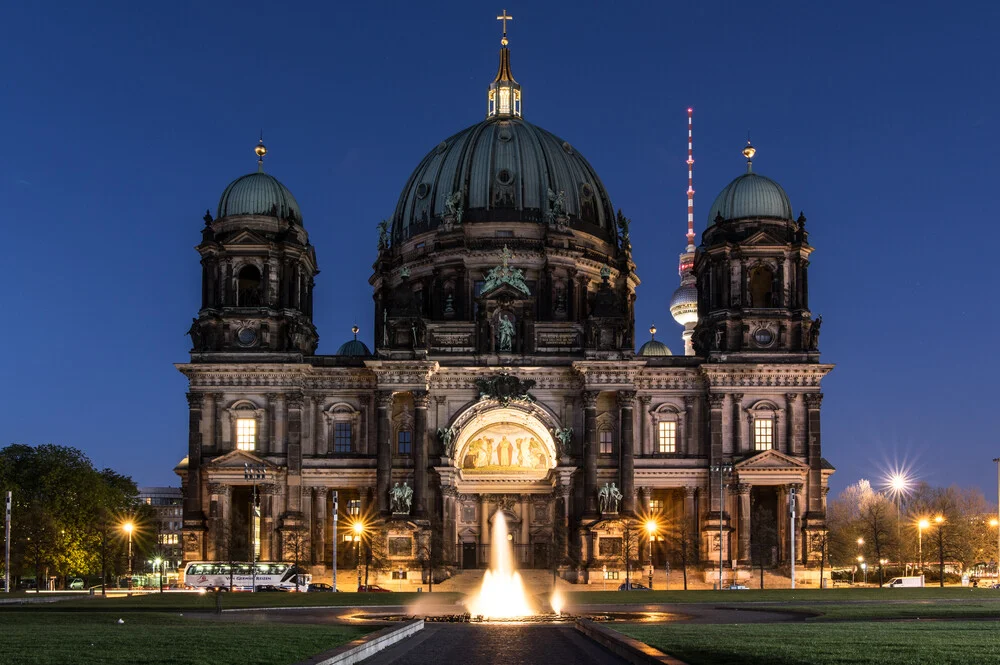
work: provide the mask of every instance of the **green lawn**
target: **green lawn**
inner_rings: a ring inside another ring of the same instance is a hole
[[[40,665],[72,663],[82,665],[155,664],[176,665],[240,665],[293,663],[351,641],[374,629],[351,626],[279,624],[262,622],[215,622],[184,618],[178,615],[148,612],[131,613],[87,612],[9,612],[0,613],[0,660],[6,665]],[[116,623],[122,617],[125,624]]]
[[[761,663],[772,665],[963,665],[970,663],[1000,662],[1000,635],[996,622],[897,623],[874,623],[852,622],[817,624],[686,625],[679,623],[664,625],[636,624],[614,625],[614,629],[647,643],[692,665],[745,665]]]
[[[798,605],[800,604],[760,605],[759,609],[772,609],[805,612],[816,615],[808,621],[838,620],[895,619],[958,619],[983,618],[1000,619],[1000,602],[962,602],[929,600],[922,602],[888,603],[826,604]]]
[[[601,591],[571,592],[567,594],[570,605],[593,604],[697,603],[723,603],[728,604],[751,602],[790,602],[803,603],[843,601],[887,601],[900,600],[915,601],[935,599],[961,599],[975,601],[1000,600],[1000,590],[953,587],[926,587],[919,588],[884,589],[876,588],[848,589],[793,589],[720,591],[709,590],[673,591]]]
[[[442,604],[452,604],[463,596],[455,593],[257,593],[221,593],[223,609],[266,607],[362,606],[369,605],[408,605],[418,600],[425,602],[430,601]],[[179,593],[153,593],[129,597],[71,596],[56,603],[45,603],[10,606],[0,605],[0,622],[3,622],[3,612],[11,610],[22,611],[82,610],[91,611],[132,611],[136,610],[171,611],[215,611],[215,594]]]

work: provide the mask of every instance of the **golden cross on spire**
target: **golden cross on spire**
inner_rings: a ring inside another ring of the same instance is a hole
[[[501,253],[502,265],[505,270],[508,266],[508,262],[512,259],[514,255],[508,248],[506,244],[505,244]]]
[[[503,22],[503,34],[502,43],[505,47],[507,45],[506,30],[506,20],[513,20],[513,17],[506,14],[506,10],[504,8],[502,11],[502,15],[495,17],[499,20]]]

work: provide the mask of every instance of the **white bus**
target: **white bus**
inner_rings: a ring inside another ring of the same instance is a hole
[[[293,563],[283,562],[257,562],[256,567],[256,576],[254,577],[251,563],[191,562],[185,567],[183,584],[188,588],[230,590],[230,579],[235,590],[251,590],[255,580],[257,587],[270,586],[286,589],[295,589],[297,583],[301,590],[306,590],[311,581],[312,576],[301,568],[296,568]]]

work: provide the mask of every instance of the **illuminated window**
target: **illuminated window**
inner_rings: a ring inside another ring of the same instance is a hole
[[[236,423],[237,441],[237,450],[254,451],[256,446],[256,419],[248,418],[250,419],[237,419]]]
[[[406,430],[400,430],[397,435],[397,455],[410,455],[411,453],[412,435],[410,431]]]
[[[657,453],[676,453],[676,422],[672,421],[662,421],[658,423],[657,432]]]
[[[603,455],[609,455],[614,453],[614,441],[613,432],[610,430],[606,429],[599,432],[599,453]]]
[[[769,418],[758,418],[754,420],[754,449],[758,451],[773,449],[773,419]]]
[[[649,512],[654,513],[663,513],[663,499],[649,499]]]
[[[361,512],[361,499],[352,499],[348,501],[347,508],[347,514],[355,517],[360,516]]]
[[[509,114],[511,107],[511,89],[502,86],[499,91],[500,100],[499,111],[502,114]]]
[[[348,422],[334,422],[334,453],[348,453],[352,452],[352,423]]]

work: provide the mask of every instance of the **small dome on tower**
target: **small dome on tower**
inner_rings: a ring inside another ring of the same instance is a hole
[[[258,172],[242,176],[228,185],[221,196],[217,212],[217,218],[240,215],[263,215],[292,220],[301,223],[302,217],[298,204],[290,191],[274,177],[266,173]]]
[[[709,211],[708,224],[713,224],[719,215],[725,220],[733,220],[747,218],[772,218],[786,220],[793,220],[792,208],[788,196],[778,183],[767,177],[750,172],[738,177],[728,184],[716,198]]]
[[[656,327],[651,325],[650,329],[651,339],[642,345],[638,351],[638,355],[647,357],[654,356],[669,356],[673,355],[669,348],[661,342],[655,340]]]
[[[372,353],[364,343],[356,338],[360,328],[356,325],[351,328],[354,335],[354,339],[348,341],[341,345],[341,346],[335,354],[339,356],[358,357],[371,357]]]

